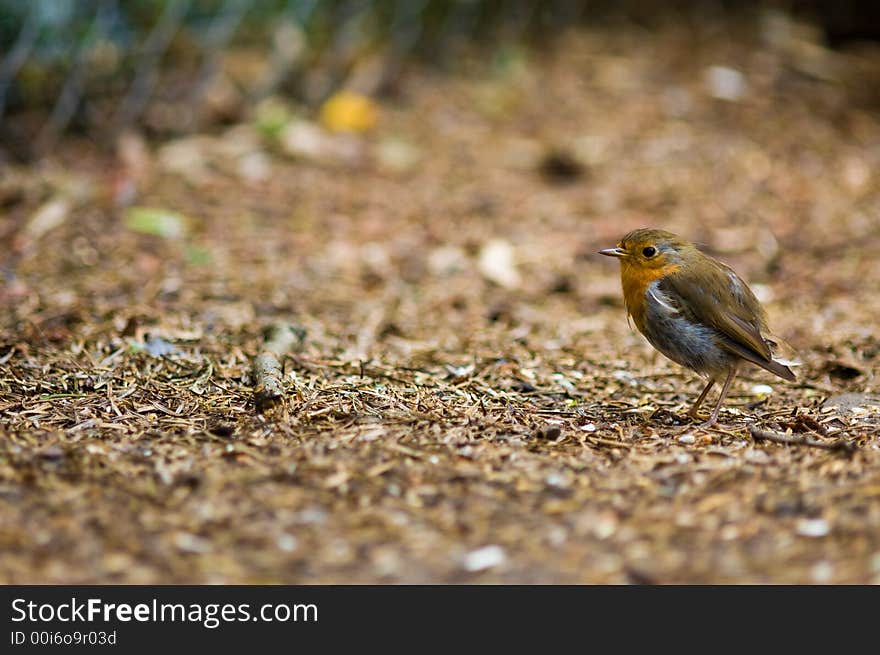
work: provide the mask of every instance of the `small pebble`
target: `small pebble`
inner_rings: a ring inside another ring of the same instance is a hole
[[[752,463],[761,464],[766,463],[770,461],[770,457],[765,451],[761,450],[751,449],[746,452],[744,456],[747,461]]]
[[[732,541],[736,539],[740,536],[740,532],[738,527],[734,525],[726,525],[721,529],[720,534],[721,539],[725,541]]]
[[[558,547],[564,544],[567,538],[567,533],[565,529],[557,526],[550,529],[546,535],[546,539],[549,544],[553,546]]]
[[[821,561],[814,565],[811,570],[810,574],[813,581],[818,584],[827,584],[831,582],[833,575],[833,565],[827,561]]]
[[[211,544],[209,540],[189,533],[181,532],[176,535],[174,541],[178,549],[184,552],[202,554],[209,552],[211,548]]]
[[[284,552],[292,552],[296,550],[298,543],[296,537],[288,534],[281,534],[277,540],[277,545],[280,550]]]
[[[506,289],[514,289],[520,286],[522,279],[516,265],[516,256],[514,246],[503,239],[494,239],[487,242],[482,249],[479,256],[478,267],[483,276],[488,280]]]
[[[706,83],[710,95],[716,98],[733,102],[740,100],[745,94],[747,90],[747,84],[746,79],[743,74],[736,70],[731,68],[720,66],[712,66],[706,70]]]
[[[593,528],[593,534],[599,539],[606,539],[614,535],[618,528],[619,523],[616,515],[612,513],[604,513],[598,517]]]
[[[307,508],[299,512],[296,516],[297,522],[305,524],[322,524],[326,522],[327,514],[323,509],[316,507]]]
[[[153,337],[147,336],[144,345],[146,352],[153,357],[158,357],[171,356],[179,354],[178,349],[171,343],[160,337]]]
[[[570,485],[568,483],[564,477],[558,473],[551,473],[545,477],[545,483],[549,486],[557,488],[565,488]]]
[[[830,531],[830,524],[824,519],[818,518],[820,519],[802,519],[798,522],[796,530],[799,535],[809,537],[817,538],[826,536]]]
[[[502,564],[506,561],[506,554],[503,548],[497,545],[489,545],[484,547],[474,550],[466,554],[463,559],[463,566],[465,570],[472,572],[482,571]]]
[[[763,384],[756,384],[751,389],[751,394],[760,398],[768,396],[773,393],[773,389],[771,386]]]

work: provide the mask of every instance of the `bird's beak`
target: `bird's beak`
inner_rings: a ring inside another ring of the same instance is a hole
[[[614,248],[606,249],[598,251],[600,255],[601,254],[607,256],[620,258],[628,256],[627,252],[621,248],[616,247]]]

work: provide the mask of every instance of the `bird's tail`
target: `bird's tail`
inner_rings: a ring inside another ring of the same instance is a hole
[[[762,365],[765,369],[786,380],[790,381],[794,381],[798,378],[791,368],[801,365],[801,362],[797,358],[797,354],[794,348],[784,340],[772,334],[769,338],[765,337],[765,341],[770,349],[772,354],[772,359],[768,362]]]

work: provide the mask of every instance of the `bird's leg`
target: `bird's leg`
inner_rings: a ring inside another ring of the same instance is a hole
[[[718,400],[709,420],[701,426],[705,428],[713,426],[716,422],[723,402],[729,390],[731,384],[737,372],[736,366],[730,369],[730,370],[724,383]]]
[[[698,411],[708,393],[715,383],[715,379],[710,379],[709,381],[697,399],[693,407],[689,410],[688,414],[691,418],[696,419],[698,418]]]

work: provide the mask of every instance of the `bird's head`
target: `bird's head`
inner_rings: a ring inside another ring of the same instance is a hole
[[[695,249],[694,245],[672,233],[662,230],[650,228],[641,228],[626,234],[620,241],[615,248],[600,250],[600,254],[620,259],[622,270],[647,273],[651,272],[660,273],[672,267],[681,266],[689,253]]]

